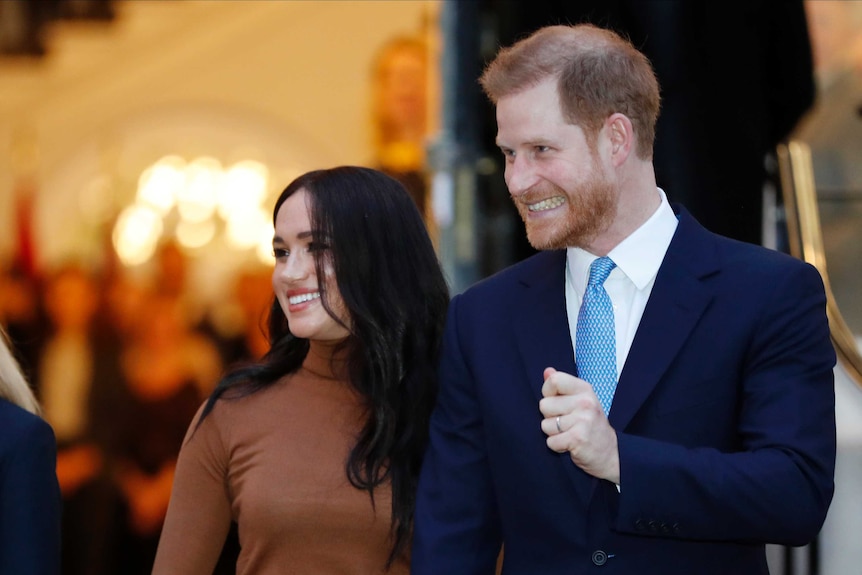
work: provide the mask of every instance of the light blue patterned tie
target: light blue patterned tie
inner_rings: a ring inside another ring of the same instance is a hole
[[[578,376],[591,384],[607,415],[610,409],[617,383],[615,323],[612,303],[603,285],[609,274],[616,265],[609,257],[599,257],[590,265],[590,275],[578,316],[576,332],[576,362],[578,370]]]

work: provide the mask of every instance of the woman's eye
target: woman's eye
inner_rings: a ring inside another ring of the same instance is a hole
[[[307,248],[309,252],[321,251],[329,249],[329,247],[327,244],[319,242],[310,242]]]
[[[289,256],[290,251],[284,248],[273,248],[273,252],[272,253],[274,257],[274,258],[279,259],[285,258]]]

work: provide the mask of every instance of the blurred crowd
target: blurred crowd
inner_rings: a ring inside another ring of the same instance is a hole
[[[153,277],[148,281],[133,280],[117,265],[96,272],[75,262],[38,274],[7,262],[0,273],[0,323],[8,331],[22,365],[44,407],[44,415],[55,431],[58,447],[57,473],[63,496],[63,575],[149,574],[170,494],[176,457],[191,420],[225,368],[236,363],[259,358],[267,349],[265,321],[272,299],[269,269],[239,272],[228,299],[220,304],[220,322],[187,287],[188,259],[176,245],[166,243],[158,253]],[[223,572],[230,572],[235,533],[226,546]]]

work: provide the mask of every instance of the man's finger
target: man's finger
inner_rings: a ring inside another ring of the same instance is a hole
[[[551,376],[557,372],[553,367],[547,367],[543,372],[543,376],[544,382],[542,388],[542,393],[543,397],[550,397],[558,394],[556,386],[551,380]]]

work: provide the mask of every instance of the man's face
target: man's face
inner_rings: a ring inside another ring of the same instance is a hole
[[[498,143],[506,158],[505,179],[511,195],[525,223],[529,242],[537,249],[558,249],[568,247],[586,247],[600,234],[608,228],[616,215],[618,198],[617,189],[603,164],[599,145],[590,145],[583,130],[579,126],[567,123],[561,112],[555,78],[550,78],[535,86],[501,98],[497,101]]]

